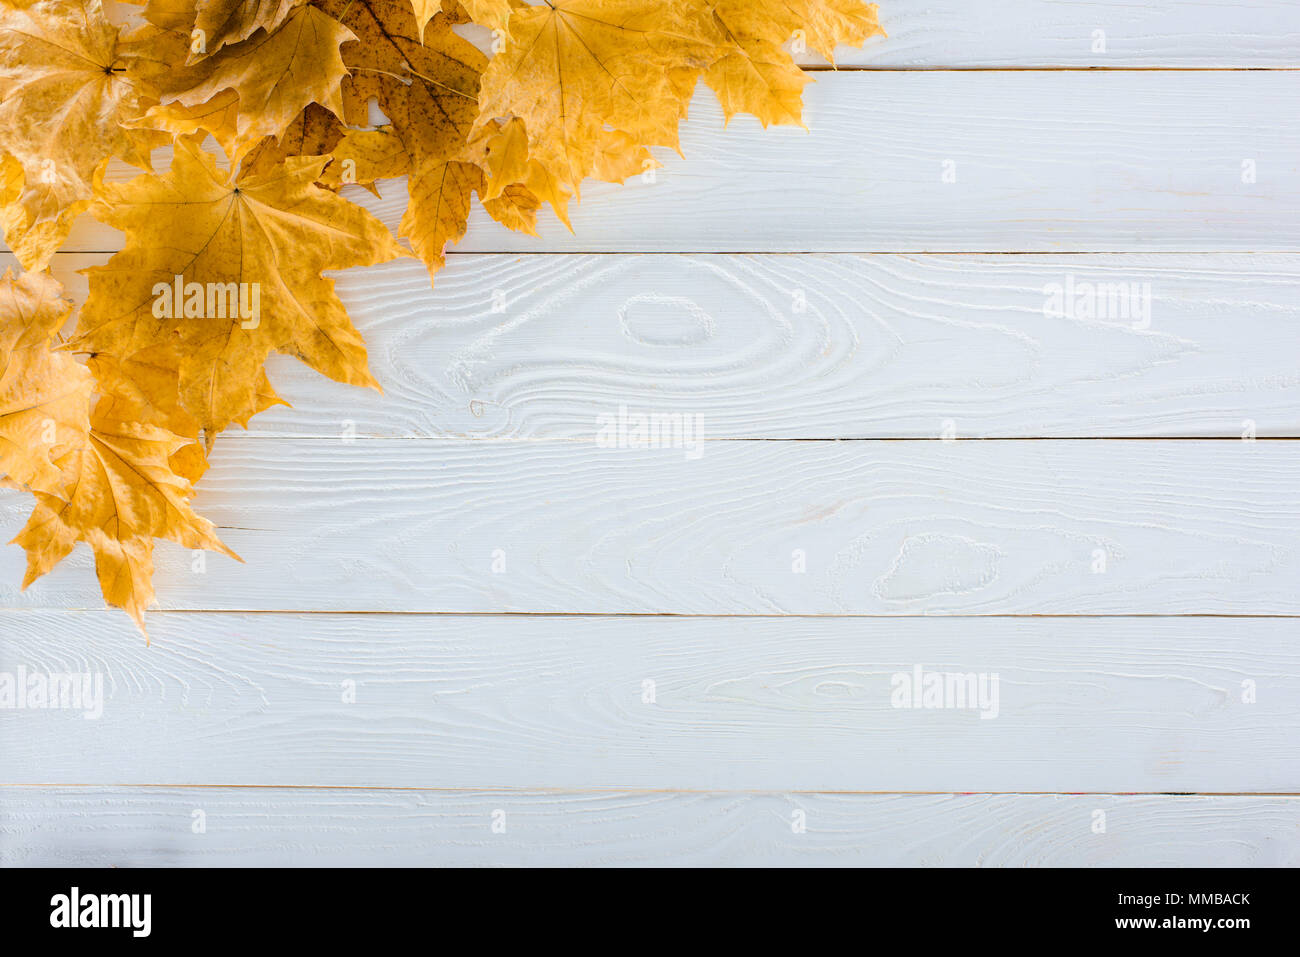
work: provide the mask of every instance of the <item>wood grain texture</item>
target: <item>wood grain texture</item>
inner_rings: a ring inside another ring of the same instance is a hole
[[[223,438],[198,503],[250,565],[160,547],[157,587],[172,612],[150,615],[154,644],[146,648],[123,615],[103,609],[85,553],[23,595],[20,551],[0,553],[0,667],[99,673],[108,696],[98,721],[67,711],[0,710],[0,785],[0,809],[0,865],[561,864],[1296,866],[1300,861],[1296,618],[1145,617],[1164,615],[1300,615],[1300,519],[1295,442],[739,442],[732,439],[932,438],[949,426],[961,437],[1235,437],[1251,419],[1260,436],[1296,436],[1300,144],[1297,72],[1122,72],[1131,67],[1299,67],[1300,7],[1284,0],[1103,2],[889,0],[880,11],[890,38],[839,58],[862,72],[818,73],[807,94],[809,133],[722,120],[707,92],[654,180],[586,190],[572,237],[547,216],[541,241],[508,233],[478,214],[434,292],[414,261],[341,275],[340,292],[370,342],[384,397],[327,383],[285,359],[271,373],[298,410],[260,416],[251,435]],[[624,404],[635,411],[703,416],[703,456],[596,448],[597,419]],[[891,675],[913,668],[999,674],[999,710],[891,708]],[[1151,323],[1045,316],[1044,285],[1065,280],[1152,283]],[[121,247],[121,235],[83,218],[55,271],[62,276]],[[378,200],[348,191],[394,227],[406,199],[398,181]],[[1256,796],[964,793],[970,791],[1257,792]],[[21,527],[28,501],[0,491],[0,532]],[[969,68],[1104,68],[1097,72],[925,72]],[[571,255],[715,251],[835,255]],[[475,614],[304,614],[344,610]],[[491,833],[493,811],[508,813],[507,833]]]
[[[681,137],[685,159],[667,151],[652,183],[638,176],[624,185],[592,184],[572,211],[572,236],[548,213],[541,224],[542,239],[509,232],[476,210],[460,252],[818,251],[823,252],[1300,251],[1294,224],[1300,217],[1300,130],[1292,120],[1300,89],[1300,71],[1166,72],[859,72],[822,73],[806,93],[808,131],[787,127],[762,130],[753,118],[737,117],[724,131],[717,101],[707,90],[697,96]],[[110,251],[120,247],[120,234],[83,216],[65,248],[72,251]],[[395,228],[406,203],[405,186],[393,180],[379,200],[355,186],[348,193]],[[1245,161],[1254,162],[1256,182],[1242,182]],[[134,175],[121,165],[115,176]]]
[[[0,613],[0,671],[102,673],[103,715],[90,721],[78,710],[4,711],[3,784],[98,784],[243,785],[909,791],[1295,792],[1300,789],[1300,762],[1293,745],[1300,728],[1300,652],[1294,620],[1189,618],[1043,619],[682,618],[670,617],[158,614],[151,617],[154,642],[146,647],[124,616],[98,611]],[[917,664],[926,671],[999,676],[995,707],[902,709],[892,698],[895,674],[910,674]],[[1256,703],[1242,700],[1251,681]]]
[[[933,866],[966,867],[1054,866],[1167,867],[1208,866],[1279,867],[1300,865],[1300,799],[1276,798],[1089,795],[913,795],[572,793],[249,790],[235,789],[11,788],[0,790],[0,866]],[[491,832],[492,812],[505,811],[505,833]],[[192,833],[195,810],[204,812],[206,833]],[[1091,830],[1096,811],[1105,813],[1105,833]],[[807,830],[794,833],[795,812],[802,812]]]
[[[963,437],[1239,436],[1249,421],[1260,436],[1300,436],[1300,294],[1300,257],[1235,255],[957,256],[727,256],[639,255],[523,257],[485,254],[453,257],[433,291],[420,264],[410,261],[344,274],[338,287],[355,323],[364,333],[384,394],[338,385],[288,357],[272,363],[271,378],[292,409],[275,408],[252,420],[253,435],[338,437],[348,428],[365,437],[590,438],[596,418],[623,403],[633,410],[702,415],[712,438],[937,437],[948,422]],[[1094,318],[1050,314],[1047,290],[1066,287],[1123,291],[1123,298],[1082,296],[1103,314]],[[107,259],[107,255],[56,256],[55,273],[76,300],[84,300],[86,282],[77,270]],[[1149,315],[1124,309],[1141,301],[1150,293]]]
[[[1143,67],[1214,68],[1283,68],[1299,66],[1300,11],[1288,0],[1146,0],[1142,3],[1115,4],[1099,0],[989,0],[977,5],[961,0],[887,0],[878,3],[880,23],[889,36],[874,38],[861,48],[843,46],[836,51],[836,65],[841,68],[910,69],[979,68],[1120,68]],[[490,55],[492,38],[490,31],[469,23],[456,29]],[[799,64],[824,69],[828,62],[813,51],[800,52],[789,47]]]
[[[1145,0],[1141,3],[1115,3],[1102,0],[988,0],[977,5],[961,0],[878,0],[880,21],[889,38],[875,38],[862,49],[844,48],[836,53],[839,66],[936,68],[953,67],[1292,67],[1300,65],[1300,8],[1288,0]],[[1104,52],[1095,51],[1098,30],[1104,32]],[[823,62],[814,55],[802,58],[807,63]]]
[[[162,543],[155,582],[164,606],[173,609],[732,614],[1300,614],[1300,501],[1294,496],[1300,446],[1290,441],[703,442],[698,460],[680,448],[599,448],[592,441],[264,440],[230,436],[220,443],[196,504],[248,564],[209,554],[202,574],[195,574],[190,553]],[[0,600],[4,607],[101,607],[87,555],[79,553],[21,594],[23,553],[12,547],[0,550]],[[22,494],[5,490],[0,497],[0,532],[15,535],[30,505]],[[798,550],[807,573],[794,573]]]

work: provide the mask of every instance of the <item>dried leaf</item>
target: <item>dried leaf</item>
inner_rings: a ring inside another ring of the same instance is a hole
[[[156,133],[125,126],[155,103],[155,91],[133,69],[136,52],[123,42],[120,29],[107,21],[100,0],[45,0],[22,9],[0,4],[0,154],[9,154],[22,170],[17,199],[7,203],[3,219],[7,234],[16,228],[20,241],[9,240],[28,268],[43,268],[53,245],[65,239],[73,218],[92,199],[94,179],[115,156],[148,170],[150,149],[162,141]],[[6,176],[9,196],[17,181],[12,173]],[[44,237],[31,236],[32,231],[43,231]],[[14,202],[21,207],[21,215],[12,209]]]
[[[230,553],[190,505],[216,435],[281,401],[264,371],[271,352],[291,353],[339,382],[374,386],[362,340],[323,272],[390,260],[406,253],[379,221],[338,191],[406,175],[409,201],[397,230],[434,274],[444,264],[446,246],[464,237],[475,194],[495,221],[533,235],[544,203],[568,226],[567,208],[588,176],[617,183],[658,166],[648,147],[678,147],[678,127],[700,80],[715,90],[727,118],[744,111],[767,123],[800,124],[805,77],[786,48],[812,49],[832,58],[836,46],[879,34],[875,6],[856,0],[522,0],[146,0],[143,23],[131,29],[110,24],[100,0],[0,0],[0,229],[27,269],[44,269],[84,209],[125,234],[124,247],[104,265],[87,270],[90,292],[70,344],[57,340],[71,309],[53,278],[33,272],[0,280],[0,484],[33,492],[37,507],[16,540],[28,551],[28,585],[84,541],[91,545],[103,594],[141,624],[150,601],[154,538]],[[171,168],[118,185],[103,182],[109,161],[119,157],[148,171],[151,148],[172,145]],[[491,61],[453,28],[471,22],[494,31]],[[202,149],[209,135],[227,152],[231,173]]]
[[[15,482],[38,492],[56,496],[64,495],[63,475],[55,463],[66,451],[67,438],[87,432],[92,383],[89,371],[67,353],[54,351],[57,335],[71,314],[72,302],[62,297],[62,287],[48,274],[27,272],[15,279],[8,270],[0,281],[0,472]]]
[[[141,176],[124,185],[106,186],[94,214],[126,234],[125,247],[104,266],[89,269],[90,295],[80,314],[73,348],[112,359],[127,375],[147,380],[141,393],[173,395],[175,412],[154,398],[168,428],[183,432],[192,419],[210,438],[233,422],[242,424],[267,405],[261,368],[272,351],[295,355],[325,375],[354,385],[377,386],[367,368],[365,346],[322,271],[384,262],[405,254],[378,220],[361,208],[315,185],[326,160],[294,157],[266,174],[233,180],[193,143],[181,142],[167,174]],[[175,296],[176,277],[181,276],[182,296]],[[247,316],[234,309],[236,298]]]
[[[47,274],[27,273],[15,279],[8,272],[0,281],[0,433],[0,465],[9,481],[35,492],[36,504],[29,521],[14,541],[29,552],[24,588],[55,566],[80,542],[90,543],[105,600],[128,611],[143,631],[143,612],[154,596],[151,584],[153,538],[168,538],[191,548],[209,548],[237,558],[217,538],[211,525],[191,510],[192,482],[176,472],[172,462],[193,442],[142,422],[142,411],[112,400],[100,399],[91,415],[92,376],[67,353],[51,350],[58,332],[71,312],[71,302],[63,298],[61,286]]]
[[[438,12],[421,31],[409,0],[316,0],[321,9],[336,16],[356,35],[358,43],[345,45],[343,55],[351,76],[344,84],[347,120],[361,126],[368,120],[368,102],[374,98],[407,157],[409,204],[399,226],[399,235],[405,237],[434,274],[443,264],[445,245],[464,236],[473,193],[484,188],[483,173],[467,154],[468,137],[478,115],[478,85],[487,60],[480,51],[453,31],[451,19]]]
[[[530,136],[529,155],[554,176],[559,188],[577,195],[584,178],[612,170],[623,175],[636,165],[631,159],[611,157],[609,135],[612,130],[634,150],[656,145],[678,148],[678,129],[698,80],[702,78],[716,91],[728,118],[739,111],[753,113],[764,123],[800,123],[802,85],[809,81],[782,46],[801,29],[814,48],[830,53],[838,42],[857,42],[879,31],[875,6],[855,0],[732,0],[682,0],[669,4],[635,0],[549,0],[546,4],[515,9],[509,18],[509,43],[483,74],[479,127],[508,116],[522,120]]]
[[[106,398],[97,405],[88,429],[58,461],[69,491],[63,497],[38,492],[34,512],[14,541],[27,551],[28,562],[24,588],[52,569],[81,541],[90,544],[102,593],[110,604],[125,609],[144,631],[143,613],[154,598],[152,553],[154,538],[165,538],[192,549],[210,549],[238,559],[217,537],[212,524],[193,512],[190,502],[194,493],[191,482],[174,471],[170,459],[191,441],[154,426],[139,424],[134,410]]]
[[[182,136],[203,129],[214,135],[232,161],[237,161],[267,137],[280,137],[310,103],[318,103],[339,116],[343,111],[341,84],[347,72],[338,48],[354,37],[344,25],[312,6],[299,6],[271,33],[261,29],[247,39],[205,57],[159,81],[162,104],[150,110],[144,122]]]
[[[197,4],[191,3],[195,10],[192,30],[201,31],[207,54],[215,53],[224,47],[246,40],[259,28],[273,34],[297,8],[306,4],[307,0],[198,0]],[[196,52],[190,59],[195,59],[206,54]]]

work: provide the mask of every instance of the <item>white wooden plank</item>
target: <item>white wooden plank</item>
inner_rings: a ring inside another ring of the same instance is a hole
[[[1148,67],[1294,67],[1300,64],[1300,7],[1290,0],[1147,0],[1141,3],[1116,3],[1105,0],[989,0],[975,5],[965,0],[879,0],[879,17],[889,37],[872,39],[863,49],[845,48],[837,53],[837,64],[882,67],[1033,67],[1056,66],[1085,68]],[[814,54],[804,62],[819,62]]]
[[[730,614],[945,614],[1299,613],[1300,505],[1295,493],[1300,447],[1291,441],[702,442],[698,460],[682,448],[600,448],[595,443],[404,440],[267,441],[230,436],[217,445],[213,469],[203,480],[196,504],[248,564],[209,554],[202,574],[194,573],[191,555],[165,542],[159,549],[156,584],[164,606],[175,609]],[[22,594],[22,551],[0,548],[0,603],[5,607],[101,607],[88,556],[79,553]],[[17,533],[30,506],[22,493],[0,495],[0,533]]]
[[[164,614],[153,616],[154,642],[147,648],[122,615],[99,612],[0,612],[0,671],[103,675],[102,715],[90,721],[78,709],[1,711],[0,783],[356,786],[879,791],[1295,792],[1300,789],[1300,653],[1294,620],[1194,618],[766,618]],[[976,708],[896,708],[894,675],[911,675],[917,665],[927,672],[998,676],[996,708],[990,692]]]
[[[986,867],[1035,866],[1185,867],[1190,866],[1282,867],[1300,865],[1300,799],[1277,798],[1098,795],[909,795],[422,792],[381,790],[313,791],[282,789],[11,788],[0,791],[0,866],[912,866]],[[494,811],[505,811],[505,833],[490,830]],[[1092,830],[1095,812],[1104,812],[1105,832]],[[204,833],[194,833],[195,811],[203,811]],[[794,831],[795,812],[802,812],[806,831]]]
[[[876,37],[860,48],[845,46],[835,52],[838,67],[908,68],[989,67],[1085,67],[1282,68],[1300,66],[1296,43],[1300,33],[1300,13],[1290,0],[1146,0],[1141,4],[1116,4],[1102,0],[986,0],[977,6],[963,0],[890,0],[878,4],[880,21],[889,37]],[[472,22],[454,28],[488,55],[492,54],[493,34]],[[797,62],[814,69],[825,68],[828,62],[817,53],[789,47]],[[107,11],[114,22],[139,23],[142,18],[128,7],[118,6]]]
[[[962,0],[887,0],[878,3],[880,21],[889,37],[876,37],[860,48],[845,46],[836,51],[836,65],[841,68],[1103,68],[1160,67],[1199,68],[1282,68],[1299,66],[1300,12],[1291,0],[1148,0],[1140,4],[1117,4],[1103,0],[986,0],[978,5]],[[471,23],[457,29],[490,55],[493,34]],[[815,52],[791,48],[797,62],[816,69],[826,67],[828,62]]]
[[[575,234],[569,235],[549,213],[541,224],[543,239],[512,233],[475,211],[461,252],[803,251],[898,252],[951,251],[1296,251],[1300,200],[1300,130],[1291,119],[1300,93],[1300,71],[896,72],[821,73],[806,94],[808,132],[791,127],[762,130],[752,118],[738,117],[724,131],[716,100],[707,90],[698,94],[682,136],[685,159],[667,151],[652,183],[640,176],[624,185],[592,184],[572,211]],[[118,249],[121,235],[83,216],[66,248],[77,252]],[[406,201],[404,185],[394,180],[380,201],[356,186],[349,193],[395,228]],[[1255,181],[1243,183],[1243,164],[1250,162]]]
[[[1300,12],[1291,0],[1147,0],[1140,4],[1116,4],[1107,0],[986,0],[977,6],[963,0],[889,0],[878,4],[880,23],[889,36],[874,38],[862,47],[841,46],[836,52],[836,65],[841,68],[1117,68],[1150,67],[1205,68],[1286,68],[1299,66]],[[454,28],[490,56],[494,35],[485,28],[471,22]],[[830,65],[819,53],[787,46],[798,63],[815,70]],[[117,5],[107,11],[114,22],[134,24],[143,21],[138,12]]]
[[[963,0],[890,0],[878,4],[880,21],[889,37],[875,37],[862,48],[844,46],[835,52],[838,67],[905,68],[1069,67],[1078,68],[1175,67],[1188,68],[1282,68],[1299,66],[1300,13],[1290,0],[1147,0],[1140,4],[1116,4],[1102,0],[986,0],[977,6]],[[474,23],[455,28],[488,55],[492,53],[492,33]],[[815,69],[827,67],[827,61],[816,53],[789,46],[797,62]],[[117,21],[139,22],[119,7]]]
[[[486,254],[454,257],[433,291],[420,264],[408,261],[343,274],[338,288],[369,348],[384,394],[338,385],[288,357],[272,362],[272,380],[293,409],[276,408],[253,420],[253,435],[339,437],[346,429],[381,437],[583,438],[612,406],[702,415],[712,438],[936,437],[949,424],[965,437],[1196,436],[1239,437],[1251,423],[1259,436],[1300,436],[1300,256],[1247,254],[1035,256],[725,256],[639,255],[522,257]],[[1052,313],[1045,289],[1123,290],[1118,299],[1080,293],[1074,300],[1100,307],[1098,318]],[[107,260],[106,253],[56,256],[54,271],[77,301],[85,301],[86,281],[76,270]]]

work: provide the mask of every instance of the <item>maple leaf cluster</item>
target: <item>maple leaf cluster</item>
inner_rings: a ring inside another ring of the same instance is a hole
[[[84,541],[92,548],[103,596],[142,624],[152,598],[152,551],[155,538],[232,554],[190,504],[217,434],[280,402],[263,368],[272,352],[291,354],[337,381],[374,387],[363,341],[323,272],[417,255],[434,275],[444,263],[444,248],[464,236],[473,202],[509,229],[534,234],[543,204],[564,223],[585,179],[620,182],[657,165],[649,147],[678,148],[678,129],[700,80],[715,92],[728,118],[743,111],[768,124],[801,124],[801,92],[809,79],[786,50],[793,41],[832,59],[835,47],[880,34],[875,5],[858,0],[407,0],[144,0],[142,9],[88,0],[0,0],[0,230],[25,272],[0,278],[0,476],[35,496],[35,509],[16,540],[29,555],[25,588]],[[62,333],[75,309],[47,268],[82,213],[124,232],[124,245],[105,265],[88,269],[89,292],[68,339]],[[409,201],[395,235],[341,190],[404,177]],[[111,159],[146,171],[126,183],[104,182]],[[471,22],[492,32],[491,57],[466,37]],[[170,147],[170,163],[156,173],[151,162],[158,147]]]

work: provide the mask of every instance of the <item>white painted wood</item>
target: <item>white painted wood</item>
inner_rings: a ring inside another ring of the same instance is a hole
[[[3,783],[694,789],[765,790],[1294,792],[1300,789],[1300,648],[1295,620],[1191,618],[767,618],[162,614],[151,616],[153,644],[146,646],[123,615],[98,611],[0,613],[0,671],[102,673],[103,716],[87,721],[79,710],[0,711]],[[997,698],[983,708],[895,708],[894,677],[919,665],[926,671],[999,676]],[[1257,702],[1242,701],[1250,681]]]
[[[193,573],[191,554],[165,543],[159,548],[155,581],[164,606],[176,609],[739,614],[1297,614],[1300,606],[1300,503],[1295,494],[1300,447],[1290,441],[705,442],[696,461],[684,449],[599,448],[594,443],[407,440],[262,440],[233,436],[221,440],[196,502],[248,564],[210,554],[203,574]],[[22,551],[0,548],[0,601],[3,607],[101,607],[88,555],[78,554],[21,594]],[[0,534],[16,535],[29,507],[22,493],[0,494]],[[807,573],[792,573],[798,550],[805,554]]]
[[[977,4],[962,0],[878,0],[880,22],[890,36],[871,40],[863,49],[845,48],[836,54],[839,66],[906,67],[1033,67],[1056,66],[1086,68],[1153,67],[1300,67],[1300,7],[1291,0],[1149,0],[1140,3],[1099,0],[987,0]],[[809,63],[821,62],[815,55],[803,59]],[[1104,40],[1104,52],[1097,51],[1099,40]]]
[[[1300,799],[1107,795],[928,795],[420,792],[388,790],[11,788],[0,790],[0,866],[930,866],[1293,867],[1300,864]],[[491,832],[492,812],[505,811],[506,833]],[[193,833],[194,811],[203,810],[206,833]],[[1105,813],[1105,833],[1092,832],[1096,811]],[[802,812],[807,830],[794,833],[795,812]]]
[[[1300,12],[1291,0],[1154,0],[1120,4],[1098,0],[988,0],[976,5],[964,0],[888,0],[878,3],[880,21],[889,37],[872,39],[862,48],[843,46],[835,53],[838,67],[901,68],[1129,68],[1133,67],[1238,68],[1294,67],[1300,65]],[[493,35],[471,23],[457,29],[490,55]],[[825,68],[828,62],[812,51],[801,53],[791,48],[797,61],[813,68]]]
[[[667,151],[652,183],[638,176],[624,185],[592,184],[572,211],[573,236],[546,213],[540,239],[510,232],[475,211],[461,252],[797,251],[904,252],[945,251],[1296,251],[1300,198],[1300,128],[1292,121],[1300,91],[1300,71],[1165,72],[822,72],[806,93],[808,131],[790,127],[762,130],[752,118],[738,117],[724,130],[715,97],[703,90],[681,135],[685,159]],[[120,235],[83,216],[66,249],[99,252],[120,248]],[[379,201],[358,187],[348,192],[395,228],[406,203],[405,185],[394,180]],[[1254,161],[1256,182],[1243,183],[1243,162]]]
[[[540,241],[507,233],[480,215],[433,293],[415,262],[345,274],[339,289],[371,342],[386,398],[325,383],[285,360],[272,373],[299,411],[264,415],[250,437],[224,437],[198,503],[250,565],[159,548],[158,589],[173,609],[486,612],[476,615],[153,614],[147,648],[122,614],[103,610],[85,553],[21,596],[21,552],[0,549],[0,669],[95,670],[107,679],[107,710],[97,722],[69,712],[0,711],[0,782],[100,787],[0,787],[0,864],[598,864],[1297,865],[1300,797],[802,793],[808,791],[1298,791],[1295,618],[1016,618],[942,615],[1300,615],[1300,523],[1293,442],[724,442],[719,439],[933,437],[949,418],[960,437],[1236,436],[1249,418],[1262,436],[1296,436],[1297,267],[1295,252],[1300,183],[1296,72],[909,72],[909,67],[1297,67],[1300,7],[1293,3],[892,0],[881,5],[890,38],[839,59],[863,72],[819,73],[807,96],[810,133],[722,121],[706,92],[656,181],[589,188],[570,236],[549,216]],[[1070,275],[1152,282],[1151,327],[1044,316],[1042,286]],[[913,667],[1000,674],[999,714],[890,708],[890,676]],[[705,454],[596,449],[595,418],[618,408],[704,415]],[[484,256],[584,252],[1105,252],[1121,256]],[[83,219],[68,248],[108,252],[121,236]],[[396,182],[368,206],[395,226],[405,195]],[[1,492],[0,531],[16,532],[27,503]],[[499,615],[500,611],[605,613],[613,617]],[[673,618],[667,613],[829,616]],[[208,812],[208,834],[191,833],[193,808]],[[509,812],[507,835],[489,830],[495,808]],[[808,813],[808,833],[790,831],[794,810]],[[790,571],[795,548],[807,554],[807,574]],[[344,419],[364,437],[343,445]],[[56,272],[87,263],[65,254]]]
[[[288,357],[272,362],[271,378],[292,409],[276,408],[252,420],[257,435],[337,437],[348,427],[363,435],[393,437],[590,438],[597,416],[618,406],[703,415],[713,438],[936,437],[949,419],[965,437],[1240,436],[1248,419],[1260,436],[1300,436],[1300,257],[1220,254],[1117,256],[695,256],[665,255],[549,256],[470,255],[454,257],[433,291],[422,266],[411,260],[343,274],[338,289],[367,342],[384,394],[338,385]],[[1121,288],[1136,306],[1149,291],[1150,314],[1117,311],[1101,296],[1102,318],[1048,315],[1046,289]],[[76,271],[107,260],[106,253],[56,256],[55,272],[76,301],[84,301],[87,281]]]
[[[1300,35],[1300,14],[1291,0],[1147,0],[1140,4],[1116,4],[1102,0],[986,0],[977,6],[963,0],[888,0],[878,4],[880,21],[889,36],[874,38],[861,48],[843,46],[835,53],[838,67],[904,68],[1025,67],[1124,68],[1128,67],[1269,68],[1300,66],[1296,43]],[[465,24],[455,29],[491,55],[492,33],[476,24]],[[817,70],[828,64],[818,53],[791,49],[796,61]],[[139,22],[139,16],[121,18],[121,7],[116,11],[123,22]]]

